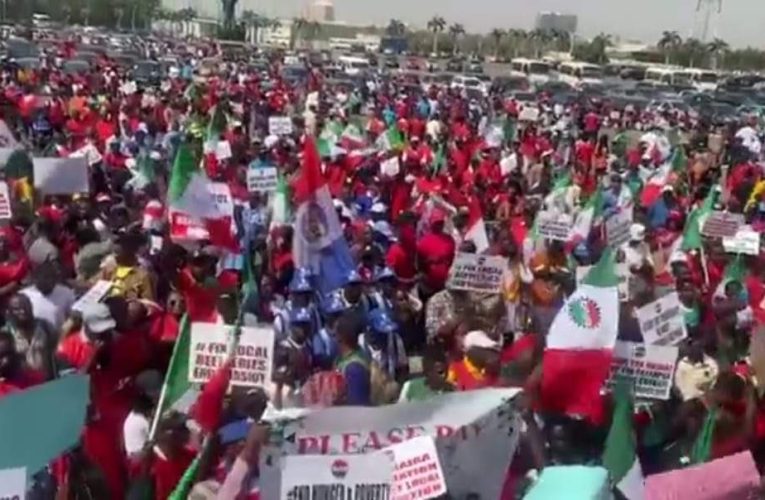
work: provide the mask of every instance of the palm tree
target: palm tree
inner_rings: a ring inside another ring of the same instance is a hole
[[[301,39],[303,31],[307,28],[308,22],[305,18],[299,17],[293,19],[293,21],[290,39],[290,49],[294,50],[299,40]]]
[[[527,38],[527,34],[525,30],[521,29],[511,29],[507,32],[506,36],[510,39],[512,48],[513,57],[517,57],[521,51],[522,46],[524,45]]]
[[[495,28],[490,33],[491,38],[493,39],[494,45],[494,57],[496,60],[499,56],[500,48],[502,40],[505,37],[506,33],[503,29]]]
[[[530,33],[528,37],[532,42],[534,49],[534,57],[538,59],[541,55],[544,50],[546,45],[550,40],[550,36],[546,30],[536,29]]]
[[[697,61],[698,62],[703,59],[706,53],[706,46],[700,41],[694,38],[690,38],[685,41],[682,48],[684,52],[688,55],[688,65],[693,68]]]
[[[453,23],[449,28],[449,34],[454,40],[454,54],[456,55],[459,49],[459,38],[464,35],[466,31],[464,27],[461,23]]]
[[[606,55],[607,48],[613,45],[613,41],[610,35],[601,33],[592,40],[591,45],[594,54],[595,62],[602,65],[608,62],[607,53]]]
[[[679,34],[675,31],[664,31],[657,45],[657,46],[664,54],[665,60],[665,64],[670,64],[671,54],[677,50],[682,45],[683,41]]]
[[[400,37],[405,35],[406,31],[406,25],[398,19],[391,19],[385,31],[387,36],[396,37]]]
[[[436,16],[428,21],[427,26],[428,30],[433,33],[433,54],[438,55],[438,42],[439,34],[445,30],[447,24],[445,19],[440,16]]]
[[[712,69],[717,71],[718,67],[719,59],[723,58],[726,53],[729,52],[730,48],[729,44],[725,41],[719,38],[714,38],[711,42],[707,44],[707,51],[711,54],[712,60]]]

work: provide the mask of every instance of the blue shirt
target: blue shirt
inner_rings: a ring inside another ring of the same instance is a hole
[[[650,225],[653,230],[661,227],[664,227],[669,217],[670,212],[663,198],[661,198],[648,209],[648,216]]]
[[[353,406],[369,406],[371,403],[371,390],[370,373],[367,367],[359,362],[352,362],[345,367],[343,373],[346,384],[346,395],[347,393],[346,404]]]

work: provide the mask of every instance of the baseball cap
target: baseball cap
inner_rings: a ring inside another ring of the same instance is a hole
[[[639,223],[635,223],[630,226],[629,234],[630,236],[630,241],[643,241],[645,238],[645,226]]]
[[[499,342],[491,338],[483,331],[479,330],[468,332],[464,339],[464,344],[465,350],[474,347],[495,350],[499,351],[501,347]]]

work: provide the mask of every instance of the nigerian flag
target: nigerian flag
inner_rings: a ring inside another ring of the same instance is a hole
[[[603,465],[609,472],[612,483],[624,496],[628,500],[642,500],[644,496],[644,479],[641,466],[636,451],[636,438],[632,423],[633,413],[632,399],[629,391],[629,387],[624,384],[619,384],[614,390],[614,406],[611,426],[606,441],[603,456]]]
[[[154,436],[159,419],[166,412],[192,388],[188,380],[190,347],[191,321],[187,314],[182,317],[179,327],[179,334],[174,346],[166,376],[161,389],[160,398],[152,423],[150,438]]]

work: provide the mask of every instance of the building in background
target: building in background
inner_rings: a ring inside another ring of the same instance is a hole
[[[541,12],[537,14],[535,28],[547,32],[563,32],[573,34],[577,31],[578,19],[576,15],[568,14],[564,14],[556,12]]]
[[[313,0],[308,7],[306,14],[306,19],[313,22],[326,23],[335,21],[335,14],[333,0]]]

